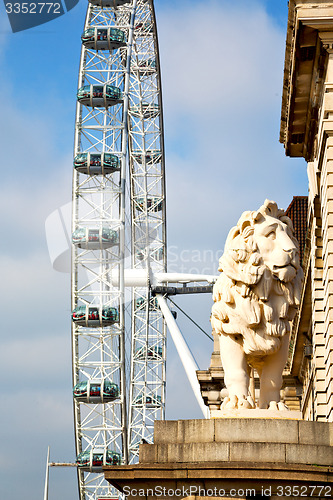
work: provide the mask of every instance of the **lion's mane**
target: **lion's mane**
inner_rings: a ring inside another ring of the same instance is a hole
[[[286,216],[283,210],[278,209],[276,203],[266,200],[263,206],[256,212],[244,212],[237,224],[229,233],[223,254],[219,261],[219,270],[221,274],[214,286],[213,293],[214,302],[211,320],[213,329],[219,334],[227,334],[232,335],[236,341],[242,343],[244,352],[248,355],[249,363],[255,365],[261,357],[275,352],[280,348],[282,336],[289,334],[292,322],[300,300],[300,294],[303,272],[298,262],[297,273],[293,268],[291,274],[286,271],[284,278],[279,280],[264,263],[255,240],[254,226],[259,219],[268,215],[277,219],[286,224],[286,231],[298,250],[298,243],[293,234],[293,227],[290,218]]]

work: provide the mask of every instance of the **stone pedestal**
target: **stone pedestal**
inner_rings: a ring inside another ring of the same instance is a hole
[[[239,410],[235,409],[231,410],[212,410],[210,413],[210,417],[214,419],[217,418],[224,418],[251,419],[263,419],[286,420],[302,420],[302,413],[299,411],[287,411],[271,410],[255,408],[256,409],[251,409]]]
[[[254,494],[264,498],[333,498],[333,423],[314,422],[280,419],[219,418],[207,420],[155,421],[154,444],[141,444],[139,464],[123,466],[105,467],[105,478],[113,485],[133,498],[184,498],[190,496],[209,496],[223,498],[256,498]]]

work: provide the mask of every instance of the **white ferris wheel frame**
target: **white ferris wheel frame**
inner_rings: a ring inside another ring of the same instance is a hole
[[[164,419],[165,407],[166,323],[170,332],[203,415],[207,418],[207,408],[203,403],[195,373],[198,367],[166,303],[167,291],[161,292],[158,287],[166,288],[172,283],[208,282],[210,286],[216,280],[216,276],[204,276],[172,274],[166,272],[166,219],[163,115],[158,45],[153,0],[120,0],[121,6],[103,7],[89,4],[84,29],[95,28],[120,29],[126,33],[127,44],[117,49],[108,47],[98,51],[95,33],[95,47],[82,45],[78,88],[90,84],[90,101],[84,104],[77,102],[74,149],[74,155],[82,153],[103,155],[111,153],[119,157],[120,169],[110,173],[94,174],[73,169],[73,195],[72,234],[78,229],[85,231],[86,243],[72,244],[72,308],[95,306],[101,315],[102,307],[113,307],[119,310],[119,321],[110,325],[90,324],[87,313],[85,323],[72,323],[73,386],[87,380],[88,387],[97,380],[117,383],[120,389],[119,397],[111,402],[74,399],[75,440],[77,454],[88,449],[91,457],[94,449],[102,450],[105,458],[107,450],[119,452],[122,463],[132,463],[138,460],[139,442],[152,442],[154,419]],[[103,473],[77,467],[80,500],[92,500],[118,497],[118,492],[105,482]],[[106,99],[105,85],[113,85],[121,89],[122,99],[111,106]],[[94,106],[91,90],[93,85],[103,85],[103,105]],[[105,228],[118,234],[117,239],[111,246],[103,242],[102,234]],[[48,453],[44,500],[48,494],[48,469],[49,465],[76,466],[74,463],[50,463]],[[97,242],[90,246],[88,235],[91,228],[98,234]]]
[[[120,453],[123,464],[137,460],[139,443],[143,439],[151,442],[154,419],[164,419],[166,330],[162,314],[154,298],[150,296],[149,286],[132,287],[130,301],[125,294],[124,274],[125,260],[130,259],[130,267],[161,272],[166,271],[166,233],[163,123],[157,36],[153,1],[132,0],[121,6],[103,7],[89,4],[84,29],[116,27],[126,33],[126,46],[111,50],[100,50],[82,45],[78,89],[90,84],[90,99],[88,103],[77,102],[74,155],[82,153],[111,153],[117,155],[121,165],[120,170],[110,174],[90,175],[74,169],[73,180],[73,209],[72,232],[85,230],[85,242],[72,245],[72,310],[81,307],[112,307],[119,310],[119,321],[108,326],[72,323],[73,387],[83,381],[107,380],[118,384],[120,391],[119,398],[111,402],[92,403],[74,399],[74,410],[76,445],[77,454],[95,449],[110,450]],[[102,473],[98,474],[93,470],[83,470],[78,467],[80,500],[94,500],[99,496],[118,496],[105,481]],[[121,101],[107,107],[106,84],[120,88],[122,95]],[[117,242],[109,246],[103,241],[101,235],[105,228],[117,233]],[[93,85],[103,86],[103,103],[94,106]],[[127,343],[131,343],[130,381],[126,382]],[[92,228],[99,235],[97,243],[91,244],[87,235]],[[117,274],[117,283],[112,282],[111,276]],[[126,227],[130,228],[130,234],[126,234]],[[129,391],[129,403],[125,402]]]

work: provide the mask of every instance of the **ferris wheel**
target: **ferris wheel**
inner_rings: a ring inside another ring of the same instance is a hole
[[[104,480],[103,466],[138,462],[140,442],[152,442],[154,421],[165,417],[166,353],[166,324],[172,337],[202,412],[207,415],[195,373],[198,368],[167,304],[166,297],[177,294],[211,292],[215,276],[167,273],[164,138],[159,54],[153,0],[89,0],[82,41],[75,128],[71,229],[65,231],[68,205],[51,214],[45,224],[51,261],[55,269],[67,272],[66,263],[67,252],[71,247],[72,339],[74,421],[77,459],[75,463],[49,461],[48,452],[44,499],[48,498],[48,466],[71,466],[77,469],[80,500],[114,500],[120,494]],[[209,286],[188,284],[205,281]]]
[[[104,480],[101,467],[106,464],[130,463],[137,458],[140,440],[151,441],[154,419],[164,419],[166,328],[156,298],[150,295],[149,273],[166,272],[166,234],[163,125],[158,46],[153,2],[144,0],[91,0],[88,7],[82,41],[76,116],[73,187],[72,246],[72,326],[74,405],[78,479],[80,498],[88,500],[116,495]],[[125,265],[132,269],[130,297],[125,291]],[[137,279],[136,275],[143,272],[147,279]]]
[[[166,222],[163,118],[159,55],[153,0],[89,0],[83,34],[77,98],[74,151],[71,229],[65,229],[69,204],[51,214],[45,224],[51,261],[55,269],[66,272],[67,252],[71,247],[72,338],[74,422],[77,459],[75,463],[49,461],[48,452],[44,499],[48,498],[48,466],[69,466],[77,468],[80,500],[115,500],[120,494],[104,480],[103,466],[138,462],[140,442],[152,442],[154,421],[165,417],[166,353],[166,324],[172,337],[203,415],[207,418],[207,409],[202,400],[196,375],[197,365],[166,302],[170,295],[211,292],[216,276],[173,273],[166,273]]]

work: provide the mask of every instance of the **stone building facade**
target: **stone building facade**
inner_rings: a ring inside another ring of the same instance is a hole
[[[303,419],[333,422],[333,3],[322,0],[290,0],[285,61],[280,140],[284,145],[286,154],[291,157],[302,157],[308,162],[309,191],[307,225],[308,229],[304,251],[303,264],[305,275],[305,284],[303,292],[300,313],[294,326],[292,349],[290,360],[289,375],[304,385],[300,394]]]

